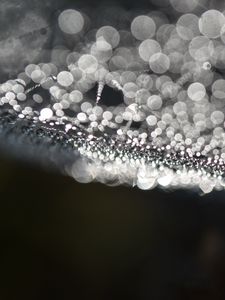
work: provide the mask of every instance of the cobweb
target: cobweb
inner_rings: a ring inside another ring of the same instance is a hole
[[[0,85],[0,124],[1,148],[23,158],[56,165],[60,171],[70,175],[80,182],[85,183],[97,181],[111,185],[126,184],[146,190],[158,186],[169,189],[182,188],[200,189],[204,193],[210,193],[213,189],[222,190],[225,185],[225,133],[224,129],[225,87],[224,71],[225,67],[225,17],[223,7],[207,9],[205,1],[187,0],[153,1],[143,12],[126,10],[118,6],[107,7],[101,6],[94,10],[69,7],[54,14],[53,24],[40,15],[30,12],[20,25],[16,36],[1,39],[1,67],[8,72],[7,57],[13,66],[18,64],[18,73],[14,76],[15,68],[9,79]],[[20,70],[24,63],[16,57],[24,55],[25,45],[29,48],[24,69]],[[52,48],[43,49],[53,33],[55,37]],[[42,61],[39,55],[40,51],[45,53]],[[99,16],[104,16],[100,23]]]

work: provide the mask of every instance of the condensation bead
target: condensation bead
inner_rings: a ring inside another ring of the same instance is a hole
[[[150,126],[155,126],[157,123],[157,118],[153,115],[149,115],[146,119],[147,124]]]
[[[83,159],[78,159],[73,165],[72,167],[71,174],[74,179],[81,183],[88,183],[92,181],[93,179],[93,172],[91,172],[90,168],[90,164],[89,164]]]
[[[196,15],[192,14],[183,14],[178,20],[176,24],[176,28],[177,32],[180,37],[181,38],[188,41],[192,40],[195,36],[199,36],[200,33],[199,30],[198,22],[199,24],[199,19]]]
[[[157,53],[153,55],[152,55],[149,61],[149,64],[152,71],[158,74],[162,74],[168,71],[170,66],[170,61],[167,55],[166,55],[162,53]]]
[[[129,98],[134,98],[138,90],[138,89],[137,85],[131,82],[129,82],[125,84],[123,88],[123,91],[126,97]]]
[[[91,47],[91,55],[93,55],[98,61],[103,63],[109,60],[112,55],[112,48],[110,44],[104,40],[100,40],[102,39],[98,40],[97,40],[95,44]]]
[[[173,110],[176,115],[177,115],[181,112],[183,112],[187,110],[187,106],[185,102],[180,101],[176,102],[173,106]]]
[[[201,62],[206,61],[210,59],[214,52],[214,48],[213,43],[208,37],[204,36],[196,36],[198,37],[193,38],[190,44],[189,45],[189,52],[192,57],[196,60]]]
[[[46,78],[46,76],[44,72],[40,70],[36,70],[31,73],[31,78],[33,82],[38,83],[42,83]]]
[[[152,89],[154,82],[153,84],[153,80],[152,77],[146,74],[142,74],[140,75],[139,75],[136,81],[137,85],[141,88],[148,89],[146,90],[151,90],[151,87]]]
[[[77,103],[81,102],[83,98],[83,94],[79,91],[77,90],[72,91],[69,95],[69,98],[71,102],[76,103]]]
[[[139,16],[134,19],[131,24],[131,31],[134,37],[139,40],[144,40],[152,37],[155,35],[156,27],[155,23],[152,18],[148,17],[149,16],[141,15],[143,16]]]
[[[76,34],[82,31],[84,24],[84,19],[81,13],[73,9],[67,9],[69,10],[65,10],[59,15],[58,22],[60,28],[64,33],[74,35],[72,34]]]
[[[60,85],[64,87],[68,87],[69,86],[73,83],[74,79],[72,74],[70,72],[66,71],[63,71],[59,73],[57,77],[57,80]]]
[[[18,93],[17,95],[17,99],[20,101],[25,101],[27,98],[25,94],[23,93]]]
[[[144,40],[140,45],[138,51],[139,49],[139,54],[140,56],[144,61],[149,62],[150,59],[152,55],[157,53],[161,52],[161,48],[160,44],[156,41],[151,39],[146,39],[148,40]]]
[[[120,35],[119,33],[114,27],[110,26],[103,26],[97,31],[96,36],[97,39],[101,38],[111,45],[113,48],[117,47],[120,41]]]
[[[105,111],[103,114],[103,118],[106,120],[110,121],[111,120],[113,116],[112,112],[108,111]]]
[[[98,62],[96,58],[92,55],[86,54],[80,57],[78,61],[78,66],[82,71],[91,74],[89,73],[93,73],[97,70],[98,66]]]
[[[205,193],[210,193],[213,189],[214,187],[211,181],[207,178],[203,180],[202,180],[199,185],[200,189]]]
[[[159,110],[161,108],[162,104],[162,100],[160,96],[156,95],[153,95],[149,97],[147,101],[147,103],[148,107],[152,110]]]
[[[31,74],[36,70],[40,70],[40,69],[37,65],[33,64],[28,64],[30,65],[26,66],[25,70],[25,74],[29,77],[31,77]]]
[[[211,117],[211,121],[214,123],[212,124],[218,125],[222,123],[223,123],[224,119],[224,113],[220,111],[216,111],[212,112]]]
[[[146,89],[141,89],[137,91],[135,96],[135,100],[138,104],[142,105],[140,104],[146,104],[147,100],[150,96],[150,92]]]
[[[82,113],[78,113],[77,118],[80,122],[86,122],[87,121],[87,117],[85,113],[81,112]]]
[[[5,96],[9,101],[14,100],[16,96],[15,95],[13,92],[7,92]]]
[[[19,93],[23,93],[24,92],[24,88],[21,84],[17,84],[13,86],[12,89],[14,93],[18,94]]]
[[[41,120],[45,120],[50,119],[53,115],[53,111],[49,108],[43,108],[40,113],[40,118]]]
[[[194,101],[200,101],[204,98],[206,94],[206,90],[203,84],[199,83],[196,82],[196,83],[191,84],[188,88],[188,92],[187,90],[188,96],[189,98]]]
[[[91,110],[92,108],[92,104],[88,102],[83,102],[81,105],[81,110],[86,113],[87,112]]]
[[[223,79],[219,79],[215,81],[212,86],[212,92],[213,96],[219,99],[225,100],[225,80]]]
[[[204,12],[199,20],[199,26],[200,32],[204,35],[209,38],[217,38],[220,36],[221,32],[221,30],[225,24],[225,16],[220,11],[216,10],[209,10],[205,12]]]

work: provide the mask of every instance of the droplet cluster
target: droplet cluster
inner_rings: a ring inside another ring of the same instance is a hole
[[[14,127],[19,122],[30,122],[32,128],[38,127],[43,133],[43,140],[53,128],[59,135],[58,144],[66,140],[68,145],[80,156],[66,167],[67,172],[80,182],[89,182],[95,180],[109,184],[129,184],[144,189],[151,189],[158,185],[164,188],[199,187],[204,194],[216,189],[223,189],[225,185],[225,117],[225,13],[221,10],[204,8],[200,1],[192,0],[171,0],[167,2],[176,17],[175,22],[171,23],[167,14],[156,10],[129,16],[129,26],[120,27],[104,24],[98,28],[91,28],[91,19],[81,11],[67,8],[58,15],[57,24],[62,36],[67,40],[72,41],[72,46],[57,45],[52,49],[50,62],[29,63],[17,77],[0,84],[1,125],[8,114],[15,116]],[[161,0],[156,2],[152,0],[155,5],[166,6],[166,2]],[[105,89],[112,93],[105,93]]]

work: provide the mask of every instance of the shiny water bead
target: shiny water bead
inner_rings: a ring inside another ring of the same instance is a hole
[[[34,64],[30,64],[26,66],[25,71],[26,77],[27,75],[30,79],[31,78],[31,74],[36,70],[40,70],[39,66],[38,66]]]
[[[151,76],[147,74],[142,74],[138,76],[136,82],[139,87],[142,88],[149,90],[151,90],[151,87],[152,89],[154,82],[153,84],[153,80]]]
[[[86,113],[91,110],[93,106],[92,105],[91,103],[86,101],[87,102],[83,102],[80,107],[82,112],[85,112]]]
[[[110,121],[113,117],[113,115],[111,111],[105,111],[103,114],[103,118],[106,120]]]
[[[212,192],[213,188],[214,188],[214,184],[213,183],[210,179],[206,177],[203,181],[202,179],[201,182],[199,184],[200,189],[205,193],[209,193]]]
[[[155,35],[156,27],[155,23],[152,18],[149,17],[145,15],[142,15],[135,17],[131,24],[131,31],[133,35],[137,40],[141,40],[142,41],[146,39],[151,38]]]
[[[185,54],[187,46],[186,41],[179,36],[176,31],[175,29],[171,34],[170,38],[168,40],[164,46],[164,48],[163,50],[165,54],[168,54],[172,52],[173,51],[178,51]]]
[[[142,176],[138,176],[137,181],[137,185],[140,189],[144,190],[148,190],[151,189],[155,186],[156,182],[156,177],[150,177]]]
[[[211,70],[212,66],[210,62],[205,62],[202,64],[202,68],[205,70]]]
[[[224,122],[224,113],[220,111],[216,111],[212,112],[212,113],[210,118],[214,125],[218,125]]]
[[[12,88],[13,92],[17,94],[19,93],[23,93],[24,91],[24,86],[21,84],[15,84]]]
[[[68,109],[70,106],[70,102],[65,99],[64,99],[60,101],[60,105],[61,104],[63,109]]]
[[[51,64],[40,64],[40,66],[39,66],[42,72],[44,72],[45,76],[48,77],[52,75],[55,75],[53,74],[52,73],[52,69],[50,65]]]
[[[33,82],[38,83],[43,83],[41,82],[45,81],[46,77],[45,73],[39,69],[35,70],[31,73],[31,76],[30,76],[33,81]]]
[[[122,114],[122,118],[126,121],[131,121],[133,118],[133,113],[131,110],[130,112],[128,108],[126,108],[126,111]]]
[[[25,93],[18,93],[17,95],[17,99],[20,101],[25,101],[27,98]]]
[[[208,37],[204,36],[198,36],[193,38],[189,45],[189,52],[192,57],[196,60],[201,62],[204,61],[208,61],[214,53],[214,48],[213,43]]]
[[[40,120],[44,121],[45,120],[51,119],[53,115],[53,111],[49,108],[43,108],[40,112]]]
[[[194,37],[199,35],[200,34],[198,25],[199,19],[196,15],[192,14],[183,14],[178,20],[176,24],[176,29],[179,36],[183,39],[188,41],[193,39]]]
[[[61,109],[56,110],[56,113],[55,113],[57,117],[61,118],[62,117],[65,115],[64,111]]]
[[[117,47],[120,41],[120,35],[119,33],[114,27],[110,26],[102,26],[96,33],[96,39],[98,40],[99,38],[104,40],[109,44],[110,44],[112,48],[113,48]]]
[[[72,166],[71,171],[71,175],[77,182],[84,183],[88,183],[92,181],[93,181],[94,177],[93,174],[94,174],[90,169],[90,164],[88,165],[85,159],[79,159],[75,161],[75,162]]]
[[[128,98],[134,98],[138,90],[138,88],[136,84],[131,82],[129,82],[125,84],[123,88],[124,95]]]
[[[222,27],[225,25],[225,16],[220,11],[216,10],[208,10],[202,14],[199,20],[199,29],[201,33],[205,36],[209,38],[217,38],[220,36]]]
[[[95,57],[98,61],[103,63],[108,61],[112,55],[112,46],[107,42],[103,39],[99,39],[92,45],[90,54]]]
[[[179,101],[177,102],[173,105],[173,112],[177,115],[182,112],[185,112],[187,110],[187,106],[185,102]]]
[[[153,54],[150,59],[149,62],[150,67],[153,72],[158,74],[162,74],[168,71],[170,66],[170,61],[168,56],[162,53],[155,53],[157,54]]]
[[[162,100],[160,96],[158,95],[153,95],[149,97],[147,101],[147,103],[148,107],[152,110],[159,110],[162,106]]]
[[[87,116],[84,112],[80,112],[79,114],[78,112],[77,119],[82,123],[87,121]]]
[[[171,35],[174,31],[176,29],[175,25],[169,24],[164,24],[160,26],[157,31],[156,36],[156,40],[159,42],[161,46],[164,46],[165,44],[169,39]]]
[[[162,85],[161,90],[162,96],[165,98],[171,98],[171,99],[176,97],[178,93],[179,89],[179,86],[175,83],[171,81],[167,82],[166,82]]]
[[[81,56],[78,61],[78,67],[84,72],[88,74],[94,73],[97,70],[98,66],[98,62],[96,58],[92,55],[88,54],[85,54]]]
[[[219,139],[222,138],[223,138],[224,132],[224,128],[220,127],[216,127],[213,131],[213,136]],[[203,142],[202,144],[204,144]]]
[[[149,39],[145,40],[140,44],[138,49],[140,57],[144,60],[144,61],[149,62],[150,59],[152,55],[157,53],[161,52],[161,48],[160,44],[156,41],[152,39]]]
[[[137,91],[135,97],[135,102],[139,104],[139,105],[143,105],[141,104],[145,105],[146,104],[148,99],[150,96],[150,92],[146,89],[141,89]]]
[[[9,101],[14,100],[16,96],[13,92],[7,92],[5,96]]]
[[[64,33],[74,35],[72,34],[77,34],[82,31],[84,24],[84,19],[81,13],[73,9],[66,9],[68,10],[64,10],[59,16],[58,21],[59,27]]]
[[[57,81],[61,86],[66,87],[70,86],[73,82],[74,80],[73,76],[70,72],[66,71],[64,71],[60,72],[57,76]]]
[[[163,84],[167,82],[171,82],[171,78],[170,77],[166,75],[161,75],[163,76],[158,76],[160,77],[156,78],[155,85],[157,89],[157,90],[161,91],[161,88]]]
[[[101,116],[103,112],[103,108],[99,106],[95,106],[93,109],[93,114],[97,116],[98,117],[100,117]]]
[[[223,79],[219,79],[215,81],[212,86],[212,93],[214,96],[215,97],[219,99],[225,100],[225,80]]]
[[[43,102],[43,98],[39,95],[38,94],[34,94],[32,98],[33,98],[34,102],[39,103],[39,104]]]
[[[152,115],[149,115],[146,119],[146,121],[149,126],[155,126],[157,124],[157,120],[156,116]]]
[[[196,82],[197,83],[193,83],[189,85],[187,92],[189,98],[194,101],[200,101],[204,98],[206,94],[206,90],[203,84]]]

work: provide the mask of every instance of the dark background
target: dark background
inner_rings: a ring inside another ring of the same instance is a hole
[[[146,299],[224,299],[225,261],[225,229],[224,222],[225,208],[224,193],[215,193],[201,197],[194,193],[186,191],[166,192],[156,190],[144,192],[135,188],[121,187],[109,187],[94,183],[86,185],[76,183],[73,179],[52,173],[48,173],[11,159],[2,158],[0,177],[0,242],[0,299]]]
[[[174,192],[166,192],[158,190],[144,191],[129,187],[109,187],[95,183],[86,185],[78,184],[72,179],[14,159],[1,152],[0,161],[0,300],[35,299],[66,299],[96,299],[100,300],[121,299],[150,299],[154,300],[187,299],[225,299],[225,204],[224,191],[201,196],[194,191],[181,190]],[[54,11],[73,6],[85,6],[88,11],[94,8],[98,15],[98,6],[106,1],[45,1],[7,1],[1,0],[0,6],[2,15],[0,33],[7,39],[7,32],[13,36],[16,32],[16,22],[21,20],[23,12],[33,11],[51,16]],[[154,8],[149,1],[113,1],[126,10],[141,9],[145,7]],[[7,17],[7,3],[19,18],[11,21]],[[11,57],[7,55],[8,63],[12,63]],[[6,71],[2,70],[2,79],[6,75]],[[1,56],[1,63],[5,58]]]

